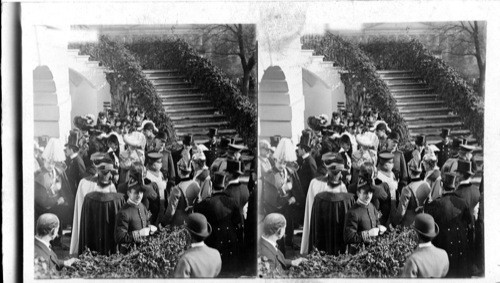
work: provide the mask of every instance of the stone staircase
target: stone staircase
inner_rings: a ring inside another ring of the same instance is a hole
[[[108,70],[105,67],[101,66],[99,61],[91,61],[89,55],[80,55],[80,49],[68,49],[67,53],[68,57],[68,64],[69,68],[80,73],[83,77],[87,78],[88,82],[95,88],[101,88],[107,84],[106,76],[105,72]]]
[[[193,134],[193,139],[198,143],[202,143],[208,141],[207,135],[209,127],[214,127],[219,129],[219,136],[233,136],[237,134],[236,130],[232,129],[229,125],[228,119],[215,108],[206,94],[201,92],[198,88],[194,87],[189,81],[176,70],[142,70],[148,80],[150,80],[155,87],[157,92],[162,100],[163,107],[173,122],[177,135],[181,138],[189,134]]]
[[[476,142],[471,136],[471,132],[464,126],[457,114],[452,111],[433,89],[426,84],[423,79],[413,74],[412,71],[392,70],[380,70],[378,73],[383,81],[388,85],[391,93],[395,99],[398,108],[409,129],[410,137],[414,137],[421,134],[425,135],[429,144],[437,143],[441,140],[440,134],[442,128],[450,128],[450,133],[451,137],[467,138],[470,144]]]

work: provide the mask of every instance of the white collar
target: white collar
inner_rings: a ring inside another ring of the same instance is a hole
[[[470,178],[459,182],[459,185],[466,184],[470,184],[471,182]]]
[[[206,245],[205,244],[204,241],[202,241],[200,242],[192,243],[191,246],[191,248],[197,247],[201,247]]]
[[[75,153],[70,156],[70,159],[73,159],[77,157],[78,156],[78,152]]]
[[[307,159],[305,158],[309,157],[310,153],[305,153],[302,157],[302,159]]]
[[[419,243],[418,246],[420,248],[428,247],[432,247],[433,245],[431,241],[424,243]]]
[[[240,182],[239,177],[235,179],[230,181],[226,184],[226,187],[230,185],[231,184],[236,184]]]
[[[50,243],[46,241],[35,235],[35,239],[39,241],[45,245],[46,245],[49,250],[51,250]]]
[[[140,202],[136,203],[134,202],[129,198],[127,201],[128,203],[133,205],[137,206],[141,203]]]
[[[270,244],[271,244],[272,247],[276,250],[278,249],[276,247],[277,243],[272,241],[267,238],[266,238],[263,236],[261,236],[262,239],[266,241]]]

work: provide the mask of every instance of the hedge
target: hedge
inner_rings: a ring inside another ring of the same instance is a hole
[[[257,112],[255,103],[247,97],[242,95],[238,87],[232,83],[222,70],[211,63],[208,59],[200,57],[197,53],[188,43],[181,39],[173,39],[171,40],[143,40],[127,44],[127,48],[132,51],[136,58],[138,58],[144,68],[151,69],[176,69],[190,81],[194,85],[207,95],[217,109],[219,109],[229,120],[231,127],[235,128],[238,133],[242,138],[245,144],[250,148],[256,147],[257,119]]]
[[[162,105],[162,102],[153,85],[145,76],[142,72],[142,68],[134,56],[126,49],[124,45],[114,41],[105,36],[100,36],[98,43],[92,43],[73,45],[70,47],[80,49],[81,52],[90,56],[91,60],[99,61],[112,72],[108,73],[106,77],[110,85],[112,96],[116,100],[123,100],[127,106],[135,105],[141,108],[145,113],[147,117],[153,121],[161,131],[165,131],[168,135],[170,143],[174,143],[177,139],[174,127],[171,120],[166,113]],[[118,109],[121,115],[125,116],[127,108]]]
[[[332,61],[337,65],[343,68],[346,71],[341,75],[341,79],[345,87],[347,102],[347,108],[357,116],[361,114],[362,107],[365,103],[378,110],[382,119],[388,123],[391,129],[396,129],[399,133],[403,142],[408,142],[409,135],[407,126],[396,106],[396,101],[392,96],[386,83],[380,78],[372,61],[358,46],[348,41],[337,35],[328,32],[325,36],[311,36],[303,37],[303,49],[313,49],[316,54],[324,55],[326,60]]]
[[[443,60],[434,56],[419,41],[414,39],[409,41],[391,41],[378,39],[371,42],[361,45],[361,49],[365,51],[380,69],[412,70],[417,75],[421,77],[430,85],[452,110],[456,112],[464,124],[471,132],[480,145],[483,143],[484,133],[484,107],[480,102],[472,87],[451,67],[446,64]]]

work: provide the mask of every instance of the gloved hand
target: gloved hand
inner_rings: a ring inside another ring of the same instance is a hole
[[[385,233],[387,230],[387,228],[386,227],[382,225],[378,225],[379,230],[379,234],[381,235]]]
[[[368,233],[370,237],[375,237],[379,235],[379,228],[373,228],[369,230],[368,229]]]

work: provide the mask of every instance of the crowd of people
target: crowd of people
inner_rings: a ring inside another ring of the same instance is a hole
[[[114,111],[101,111],[96,120],[93,115],[78,116],[73,119],[74,128],[70,132],[66,144],[55,138],[35,140],[35,256],[46,258],[52,268],[60,268],[64,265],[70,265],[75,261],[74,257],[84,252],[87,248],[102,254],[127,253],[135,246],[144,242],[162,226],[171,225],[184,225],[191,235],[192,242],[191,247],[179,261],[174,276],[189,277],[242,276],[256,268],[247,264],[254,256],[256,234],[254,230],[256,203],[254,188],[253,160],[242,160],[242,152],[249,151],[245,146],[236,143],[234,137],[219,137],[217,128],[207,129],[208,143],[197,143],[191,134],[182,138],[182,144],[173,141],[169,135],[148,118],[139,109],[133,109],[122,118]],[[58,260],[51,247],[68,250],[73,259],[64,261]],[[71,239],[69,248],[61,242],[63,228],[70,231]]]
[[[402,151],[397,147],[403,142],[398,132],[390,129],[387,123],[380,118],[377,112],[369,108],[364,108],[359,118],[344,109],[333,113],[330,121],[326,114],[307,118],[308,128],[302,131],[299,143],[295,145],[289,138],[277,136],[259,142],[259,173],[258,185],[261,198],[259,209],[260,229],[259,255],[270,260],[272,269],[281,272],[291,266],[300,264],[303,258],[296,258],[297,252],[304,256],[315,248],[336,255],[347,252],[356,254],[356,244],[377,241],[377,237],[400,226],[413,227],[419,237],[419,245],[414,254],[409,257],[401,274],[405,277],[471,277],[484,273],[483,222],[483,183],[471,182],[479,170],[473,155],[475,147],[463,139],[450,138],[450,129],[442,129],[442,141],[432,145],[426,142],[425,136],[418,136],[413,140],[413,149]],[[300,247],[293,237],[297,232],[302,234]]]

